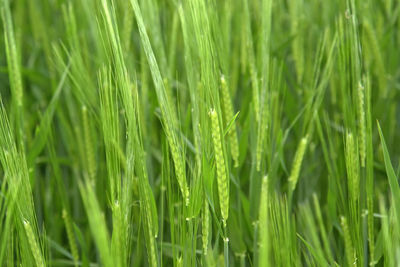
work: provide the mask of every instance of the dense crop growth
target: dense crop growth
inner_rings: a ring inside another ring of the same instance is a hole
[[[395,0],[342,0],[338,1],[298,0],[0,0],[0,266],[103,266],[107,267],[148,266],[398,266],[400,262],[399,114],[400,66],[400,2]]]

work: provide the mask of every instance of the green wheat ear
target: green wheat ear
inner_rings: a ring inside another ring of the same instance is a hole
[[[250,65],[250,74],[252,82],[252,98],[254,109],[255,117],[257,122],[259,122],[260,118],[259,110],[260,110],[259,90],[259,86],[257,74],[256,67],[254,62],[251,62]]]
[[[257,171],[260,171],[261,169],[262,154],[264,149],[265,140],[267,135],[268,125],[268,114],[267,101],[265,97],[264,96],[261,106],[261,117],[259,121],[257,137],[256,158],[256,167]]]
[[[17,107],[22,107],[23,103],[23,88],[20,67],[20,63],[18,57],[17,47],[15,38],[13,25],[12,20],[12,16],[8,0],[0,2],[1,13],[4,25],[4,35],[6,47],[6,53],[8,70],[10,78],[10,83],[11,91]]]
[[[214,148],[215,155],[215,159],[217,171],[217,178],[219,199],[222,218],[223,224],[226,225],[226,220],[228,219],[229,207],[229,182],[226,171],[226,168],[221,139],[221,133],[219,123],[218,116],[215,110],[211,109],[209,113],[211,119],[212,125],[212,136]]]
[[[355,256],[355,252],[354,248],[352,244],[351,237],[348,225],[347,220],[344,216],[342,216],[340,221],[343,232],[344,237],[345,249],[346,257],[348,265],[348,266],[352,266],[355,265],[356,260]]]
[[[204,197],[204,202],[202,216],[202,236],[203,254],[207,256],[209,237],[209,210],[208,203],[206,197]]]
[[[35,262],[37,267],[44,267],[44,260],[38,243],[37,242],[36,238],[30,223],[26,220],[23,220],[23,223],[28,240],[29,244],[31,248],[31,251],[34,257]]]
[[[360,82],[358,86],[358,91],[357,89],[358,97],[358,110],[359,130],[359,151],[361,162],[361,166],[365,168],[366,150],[366,123],[365,116],[364,95],[364,91],[365,91],[364,87]]]
[[[359,164],[357,149],[357,144],[352,133],[348,133],[346,136],[345,153],[345,158],[347,170],[348,180],[348,187],[349,193],[351,197],[351,200],[356,201],[359,197],[359,185],[360,181]]]
[[[290,176],[289,179],[289,188],[292,193],[295,190],[299,175],[304,155],[307,147],[308,142],[308,138],[307,136],[303,138],[302,138],[299,144],[294,158]]]
[[[64,208],[62,212],[62,217],[64,221],[66,230],[67,236],[69,243],[71,251],[72,256],[74,261],[75,266],[77,266],[79,260],[79,256],[78,249],[76,244],[75,237],[71,220],[68,213]]]
[[[228,126],[230,121],[234,116],[234,112],[232,102],[230,95],[228,86],[225,79],[224,75],[221,75],[220,81],[221,83],[221,87],[223,102],[224,111],[226,124]],[[234,166],[235,168],[239,166],[239,149],[236,125],[234,122],[233,124],[229,130],[228,135],[228,139],[229,141],[231,154],[234,162]]]

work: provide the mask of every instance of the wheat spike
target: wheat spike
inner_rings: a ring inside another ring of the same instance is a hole
[[[66,230],[67,236],[69,243],[74,262],[74,265],[77,266],[79,260],[79,256],[78,249],[76,243],[73,229],[71,220],[68,213],[64,208],[62,212],[62,217],[64,221]]]
[[[221,84],[221,89],[222,93],[224,110],[226,125],[228,125],[229,124],[230,120],[234,116],[234,112],[232,102],[230,96],[229,89],[225,79],[224,75],[222,75],[220,80]],[[234,122],[228,133],[228,138],[230,146],[230,150],[232,157],[234,161],[234,167],[238,167],[239,165],[239,149],[237,133],[236,126]]]
[[[209,210],[208,203],[206,198],[205,196],[204,201],[202,217],[202,239],[203,251],[204,255],[207,255],[208,248],[209,234]]]
[[[301,139],[294,158],[290,176],[289,178],[289,182],[290,190],[293,192],[295,190],[299,175],[303,159],[306,149],[308,141],[308,140],[307,136]]]
[[[364,89],[363,84],[359,83],[357,92],[358,94],[358,101],[359,131],[359,151],[361,162],[361,166],[365,168],[366,150],[366,124],[365,117],[364,96]]]
[[[28,240],[29,244],[31,248],[32,253],[34,257],[35,262],[37,267],[44,267],[44,260],[38,243],[37,242],[36,238],[30,223],[26,220],[24,220],[23,223]]]
[[[355,253],[351,240],[350,232],[349,229],[348,225],[347,220],[343,215],[341,218],[341,224],[344,236],[345,250],[348,266],[352,266],[357,264],[354,263],[356,262]]]
[[[229,181],[227,175],[225,161],[222,148],[221,133],[219,123],[218,116],[215,110],[211,109],[209,114],[210,114],[212,125],[212,136],[214,148],[216,165],[217,171],[217,176],[219,199],[222,218],[224,225],[226,225],[226,220],[228,219],[229,207]]]

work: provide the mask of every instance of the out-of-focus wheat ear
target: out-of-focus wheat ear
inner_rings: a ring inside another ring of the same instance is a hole
[[[345,247],[346,261],[347,259],[348,266],[351,266],[356,265],[355,261],[356,263],[355,251],[352,244],[351,237],[347,221],[347,219],[343,216],[342,215],[340,221],[343,232]]]
[[[262,139],[260,134],[258,134],[256,152],[256,167],[257,171],[260,171],[261,169],[261,164],[263,148]]]
[[[95,180],[96,172],[97,167],[96,166],[95,153],[93,149],[93,145],[91,131],[90,122],[88,118],[88,112],[86,106],[82,106],[82,118],[84,134],[84,144],[85,148],[86,162],[87,166],[86,167],[87,173],[91,183],[95,184]]]
[[[260,120],[258,125],[257,138],[256,159],[256,163],[257,171],[261,171],[261,164],[265,142],[266,137],[268,128],[268,105],[266,97],[266,93],[264,90],[264,96],[262,97],[261,110],[261,115]]]
[[[66,230],[67,236],[69,243],[75,267],[76,266],[78,266],[79,256],[78,250],[74,233],[71,219],[66,209],[63,209],[62,213],[62,217],[64,221]]]
[[[254,109],[256,121],[259,122],[260,116],[259,112],[260,112],[259,87],[259,86],[256,67],[254,62],[250,62],[250,73],[252,85],[253,92],[252,93],[252,98]]]
[[[242,53],[248,60],[247,64],[249,68],[251,84],[252,88],[252,99],[256,121],[258,122],[260,117],[259,110],[260,106],[259,93],[259,87],[258,74],[256,64],[254,49],[253,37],[252,33],[251,24],[251,17],[248,0],[243,0],[243,24],[244,48]],[[242,62],[242,67],[244,71],[246,66],[245,62]]]
[[[376,30],[374,30],[371,23],[367,20],[363,20],[363,34],[367,40],[365,43],[365,50],[369,52],[364,54],[369,57],[373,58],[374,64],[375,65],[373,69],[376,74],[376,76],[378,83],[379,97],[386,98],[388,94],[388,89],[386,76],[386,72],[387,66],[385,66],[384,59],[382,53],[383,49],[380,49]]]
[[[240,68],[241,74],[244,74],[246,71],[248,63],[247,56],[248,58],[247,46],[247,42],[246,25],[243,24],[241,28],[241,32],[240,39],[241,43],[240,44]]]
[[[214,148],[215,160],[217,172],[217,179],[219,199],[220,206],[223,224],[226,225],[226,220],[228,219],[229,207],[229,180],[227,174],[221,139],[221,134],[218,116],[215,110],[211,109],[209,113],[211,118],[212,128],[212,136]]]
[[[305,152],[307,147],[308,142],[308,138],[307,136],[302,138],[298,146],[293,162],[291,172],[289,179],[289,189],[291,193],[295,190],[297,183],[301,167]]]
[[[361,162],[361,166],[365,168],[366,150],[366,122],[365,117],[364,96],[364,86],[363,86],[360,81],[357,91],[358,95],[358,110],[359,130],[358,138],[359,140],[359,151]]]
[[[204,197],[204,203],[202,213],[202,236],[203,254],[206,255],[207,255],[209,239],[209,210],[208,203],[206,197]]]
[[[1,13],[4,25],[4,34],[6,49],[6,53],[8,70],[10,82],[11,91],[16,104],[18,108],[21,108],[23,104],[23,89],[21,76],[20,65],[18,56],[16,43],[14,33],[11,11],[9,5],[9,0],[6,0],[1,2]]]
[[[133,19],[134,13],[133,15],[133,10],[130,6],[130,2],[128,1],[121,1],[124,6],[124,13],[122,29],[121,39],[123,46],[124,51],[134,52],[130,49],[131,43],[131,38],[133,26]]]
[[[348,133],[346,136],[345,153],[345,158],[347,170],[349,195],[351,196],[351,200],[356,201],[359,197],[359,166],[357,146],[356,141],[352,133]]]
[[[115,263],[116,266],[125,266],[125,261],[124,263],[125,257],[124,252],[126,251],[123,233],[124,233],[124,229],[123,216],[121,208],[119,201],[115,201],[115,202],[112,208],[112,219],[113,227],[111,245],[113,256],[116,262]]]
[[[224,75],[221,75],[220,81],[221,83],[221,88],[223,101],[224,111],[226,125],[227,127],[234,114],[234,112],[232,102],[230,95],[228,86],[225,79]],[[228,135],[228,139],[229,141],[231,154],[234,162],[234,167],[238,167],[239,165],[239,149],[237,133],[236,126],[235,122],[234,122],[229,130]]]
[[[9,79],[12,98],[12,112],[13,116],[10,118],[13,118],[12,123],[15,128],[16,134],[16,140],[17,146],[23,145],[23,137],[25,136],[24,129],[24,125],[26,121],[24,119],[23,90],[23,86],[21,74],[20,59],[18,54],[16,41],[14,33],[13,22],[12,17],[12,13],[10,9],[9,0],[0,1],[0,9],[1,15],[3,22],[4,36],[8,73]]]
[[[37,267],[44,267],[44,260],[38,243],[35,237],[35,235],[31,226],[30,222],[26,220],[24,220],[23,223],[28,240],[29,244],[30,245],[32,254],[34,257],[35,262]]]
[[[296,0],[291,2],[289,6],[289,11],[291,19],[291,33],[295,37],[292,43],[292,54],[295,65],[296,72],[297,76],[297,82],[301,82],[303,77],[304,71],[304,37],[302,33],[301,16],[304,7],[303,1]]]

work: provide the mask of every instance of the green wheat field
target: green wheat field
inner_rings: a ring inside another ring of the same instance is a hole
[[[86,267],[165,266],[179,267],[198,266],[232,267],[275,266],[400,266],[400,109],[400,0],[67,0],[0,0],[0,267],[82,266]]]

